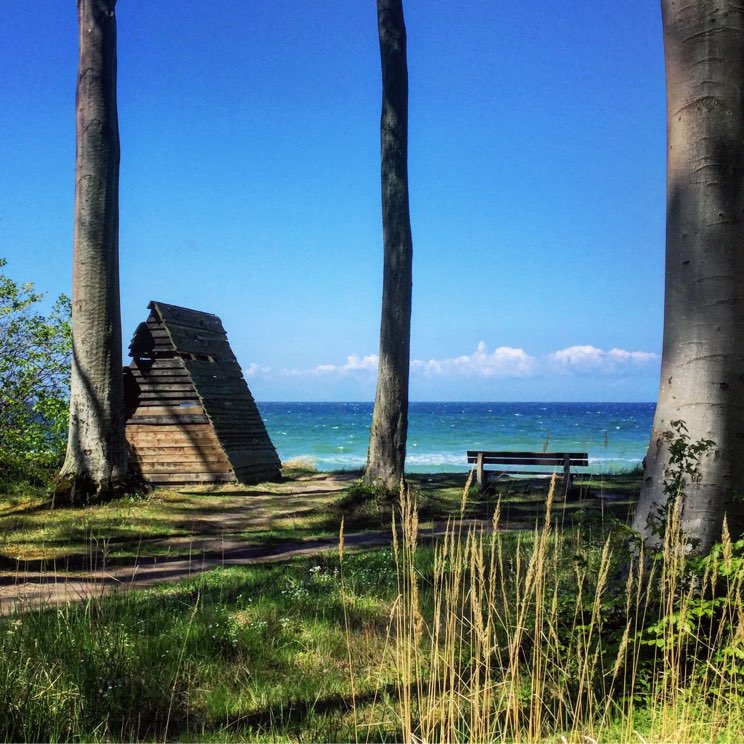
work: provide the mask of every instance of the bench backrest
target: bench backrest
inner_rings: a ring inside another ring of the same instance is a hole
[[[588,453],[562,452],[552,452],[548,453],[536,452],[485,451],[484,451],[467,451],[467,461],[472,464],[477,462],[479,453],[483,455],[483,464],[494,465],[549,466],[564,466],[567,458],[571,467],[583,467],[588,466]]]

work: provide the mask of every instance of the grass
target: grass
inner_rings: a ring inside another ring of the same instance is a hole
[[[46,563],[91,564],[93,557],[99,565],[104,551],[109,559],[129,560],[139,557],[170,555],[193,555],[193,542],[200,538],[242,537],[258,544],[335,534],[339,522],[332,507],[338,494],[328,489],[322,474],[291,470],[284,483],[253,486],[196,487],[182,490],[158,489],[144,496],[133,496],[80,509],[49,509],[47,498],[40,492],[25,498],[0,498],[0,566],[10,570],[20,562],[37,566]]]
[[[400,717],[405,741],[675,741],[740,741],[744,732],[744,606],[742,599],[744,542],[734,545],[724,530],[721,548],[706,560],[688,558],[678,521],[668,525],[662,552],[649,557],[628,548],[626,532],[605,528],[603,541],[589,536],[579,528],[559,528],[551,518],[553,489],[547,494],[544,524],[530,535],[514,537],[499,531],[500,509],[494,514],[494,529],[489,532],[453,521],[443,541],[436,546],[432,574],[422,574],[418,558],[418,516],[414,501],[403,493],[402,538],[395,545],[401,587],[394,617]]]
[[[604,514],[583,484],[565,504],[523,482],[510,483],[500,494],[477,494],[458,476],[414,478],[418,506],[406,492],[393,528],[393,547],[354,552],[345,547],[310,558],[271,564],[220,568],[183,581],[55,608],[41,608],[0,620],[0,737],[5,740],[360,741],[500,741],[736,742],[744,731],[744,608],[742,604],[743,548],[726,537],[709,561],[687,559],[673,523],[662,554],[641,559],[628,552],[621,518],[629,513],[623,488]],[[301,539],[345,520],[344,529],[391,524],[382,505],[348,498],[348,487],[330,491],[322,475],[305,470],[291,483],[258,488],[156,492],[144,499],[81,510],[9,510],[1,520],[14,528],[4,545],[33,545],[35,539],[73,540],[75,551],[91,550],[85,534],[120,545],[124,557],[136,551],[131,533],[144,530],[152,550],[156,541],[194,537],[197,528],[259,539]],[[436,523],[445,525],[445,535],[432,540],[429,528]]]
[[[338,556],[332,555],[274,566],[222,569],[170,586],[71,605],[59,610],[38,611],[5,620],[0,631],[0,736],[5,740],[130,740],[142,738],[269,738],[301,731],[319,741],[349,738],[350,708]],[[367,681],[358,686],[361,697],[370,693],[377,680],[368,670],[385,656],[385,628],[396,583],[390,552],[380,551],[345,558],[345,593],[356,676]]]
[[[390,530],[390,507],[348,498],[356,473],[346,473],[340,481],[329,483],[328,477],[301,464],[286,469],[284,482],[246,486],[194,487],[179,489],[158,489],[143,496],[133,496],[80,509],[48,509],[48,497],[39,489],[29,494],[0,495],[0,571],[12,571],[18,568],[75,570],[151,557],[192,557],[204,550],[203,545],[233,539],[267,547],[291,540],[301,541],[336,536],[342,515],[348,531]],[[499,484],[499,492],[480,494],[473,490],[464,516],[488,520],[500,498],[505,522],[530,527],[543,515],[545,480],[536,488],[535,481],[513,480]],[[457,515],[466,476],[461,474],[413,475],[410,480],[420,495],[420,517],[423,526],[431,527]],[[586,511],[596,511],[599,502],[592,496],[598,485],[593,481],[581,481],[575,497],[560,507],[569,521],[583,518]],[[627,498],[612,502],[605,511],[622,519],[626,518],[641,479],[628,476],[609,476],[614,489],[626,488]]]

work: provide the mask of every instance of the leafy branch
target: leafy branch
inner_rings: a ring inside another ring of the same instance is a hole
[[[41,314],[38,307],[44,298],[31,283],[19,284],[4,274],[5,259],[0,258],[0,477],[38,477],[40,471],[57,466],[64,450],[67,421],[71,344],[70,301],[64,294],[57,299],[48,315]]]

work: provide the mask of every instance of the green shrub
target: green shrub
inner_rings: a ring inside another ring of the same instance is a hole
[[[47,316],[38,311],[43,295],[36,292],[32,284],[19,284],[2,273],[7,261],[0,259],[0,483],[26,480],[38,484],[46,480],[59,464],[64,451],[67,425],[71,345],[70,300],[63,295],[57,299]]]

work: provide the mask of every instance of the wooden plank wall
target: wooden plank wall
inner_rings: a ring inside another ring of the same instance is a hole
[[[243,377],[239,364],[235,361],[226,360],[213,363],[187,359],[186,363],[217,436],[224,447],[238,480],[242,482],[256,482],[264,480],[275,480],[279,478],[281,466],[279,459],[254,400]]]
[[[280,479],[281,464],[238,363],[229,345],[220,319],[216,316],[153,301],[149,319],[137,328],[129,348],[134,360],[129,368],[137,395],[126,428],[133,466],[139,469],[144,479],[150,483],[255,482]]]
[[[126,433],[132,466],[137,469],[145,481],[155,484],[234,482],[236,477],[225,452],[205,412],[184,362],[180,357],[156,359],[140,368],[137,361],[132,362],[130,370],[139,386],[139,403],[127,422]]]

